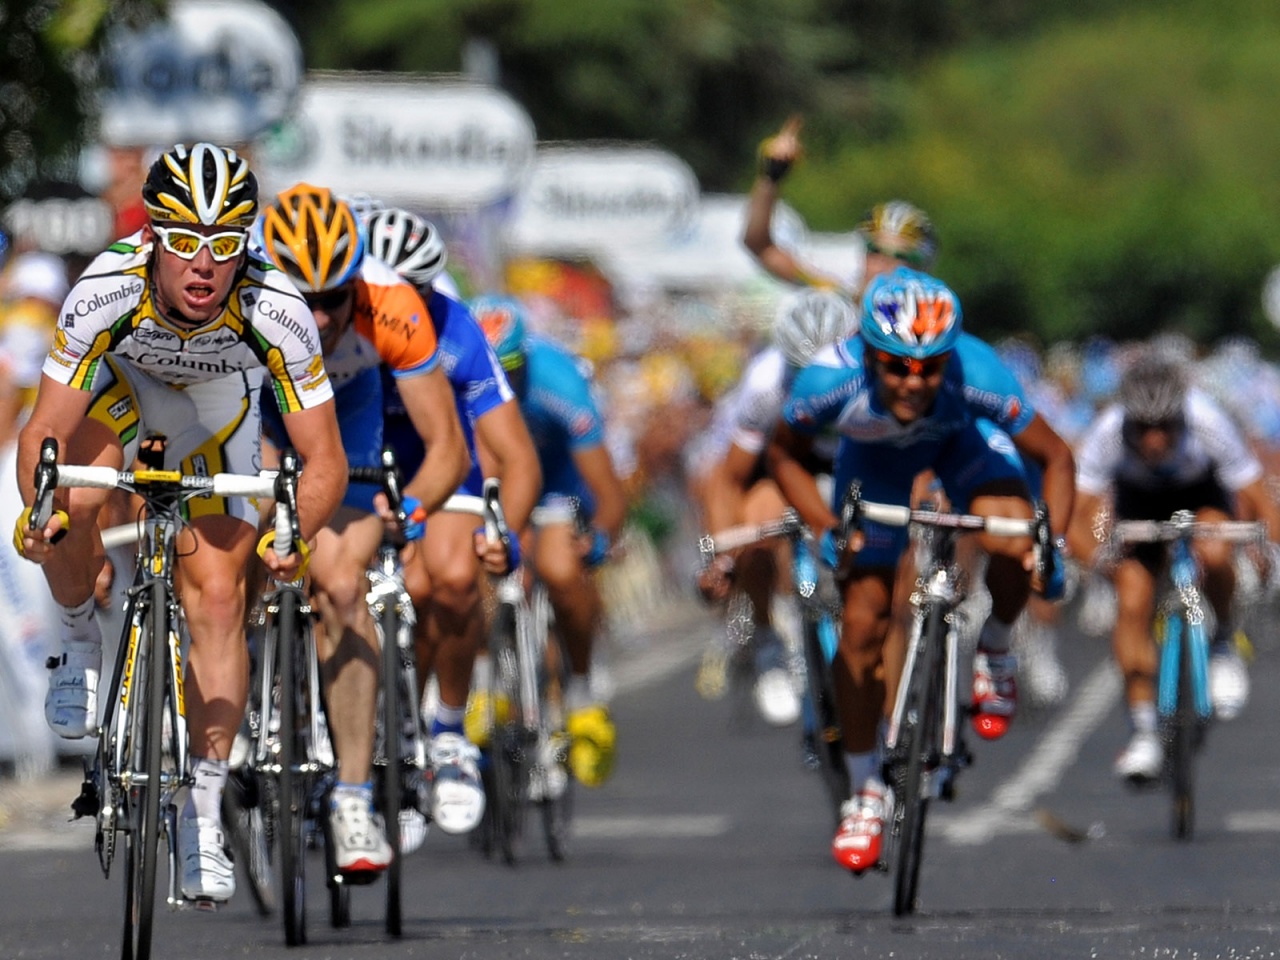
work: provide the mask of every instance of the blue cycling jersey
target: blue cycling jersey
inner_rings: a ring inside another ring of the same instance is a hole
[[[594,513],[594,498],[573,461],[573,453],[603,446],[605,440],[603,419],[594,396],[588,372],[583,362],[553,342],[537,336],[529,336],[526,341],[525,381],[518,386],[520,405],[538,454],[543,476],[543,502],[568,497],[577,497],[588,518]]]
[[[458,414],[471,459],[471,467],[459,491],[476,495],[482,493],[483,477],[475,447],[475,423],[482,415],[515,398],[508,379],[477,321],[463,302],[433,288],[422,290],[437,334],[437,355],[455,394]],[[386,441],[392,445],[406,478],[413,476],[421,465],[425,453],[420,436],[409,418],[391,372],[385,366],[381,369]]]
[[[975,490],[991,482],[1009,480],[1027,481],[1027,473],[1011,438],[1026,429],[1036,415],[1015,377],[1003,364],[993,348],[969,334],[962,334],[947,366],[932,410],[912,423],[901,423],[884,407],[864,366],[864,344],[859,336],[825,350],[797,376],[783,411],[784,420],[796,431],[809,434],[832,428],[841,438],[836,457],[833,507],[838,504],[852,479],[860,479],[866,500],[907,504],[914,476],[927,469],[935,472],[957,508],[966,508]],[[892,564],[905,542],[905,530],[867,525],[868,547],[859,554],[862,564]]]

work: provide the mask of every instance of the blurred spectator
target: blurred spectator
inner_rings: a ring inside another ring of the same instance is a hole
[[[0,388],[0,447],[12,440],[22,412],[32,400],[40,378],[42,365],[49,350],[58,314],[69,288],[65,265],[59,257],[46,253],[28,252],[16,255],[0,276]]]

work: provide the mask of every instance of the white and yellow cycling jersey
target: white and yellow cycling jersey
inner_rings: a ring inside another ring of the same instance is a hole
[[[292,412],[317,406],[334,395],[321,355],[319,335],[312,314],[286,275],[250,256],[219,317],[191,329],[171,322],[157,309],[149,276],[150,246],[142,243],[140,232],[119,240],[94,260],[72,288],[61,310],[51,350],[42,371],[54,381],[89,391],[106,354],[125,361],[156,380],[179,389],[265,368],[282,412]]]

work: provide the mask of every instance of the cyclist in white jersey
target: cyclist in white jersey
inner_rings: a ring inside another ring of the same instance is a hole
[[[57,438],[65,462],[122,468],[133,463],[142,441],[152,433],[165,436],[164,467],[192,474],[254,473],[260,468],[258,389],[266,376],[282,403],[291,440],[311,467],[301,479],[298,497],[302,538],[311,542],[336,508],[345,486],[346,464],[314,318],[289,280],[247,253],[247,230],[257,212],[258,185],[246,161],[230,149],[202,143],[173,147],[153,163],[142,191],[150,220],[139,232],[118,241],[92,262],[65,300],[32,415],[19,436],[18,472],[24,503],[33,499],[33,475],[43,438]],[[231,743],[243,717],[248,687],[248,656],[244,633],[246,563],[257,540],[254,508],[242,499],[198,498],[190,501],[190,524],[178,537],[178,570],[191,645],[186,688],[194,784],[178,826],[182,894],[190,898],[224,900],[234,892],[234,875],[224,847],[219,810]],[[30,505],[19,518],[14,545],[28,558],[42,565],[60,610],[63,651],[52,674],[46,712],[51,728],[66,738],[80,738],[96,730],[102,636],[94,614],[94,581],[105,560],[96,518],[109,492],[76,489],[56,498],[58,510],[43,530],[29,531]],[[273,574],[291,580],[300,568],[300,552],[281,560],[269,546],[262,557]]]
[[[762,455],[770,435],[781,414],[792,379],[822,347],[845,340],[857,330],[857,319],[850,302],[834,291],[806,290],[784,298],[775,319],[772,345],[753,358],[737,386],[722,399],[709,431],[694,457],[695,484],[706,528],[711,534],[742,523],[756,524],[779,518],[787,505],[773,480],[764,474]],[[764,719],[776,725],[789,725],[800,716],[800,700],[786,665],[782,642],[772,624],[770,606],[787,556],[775,545],[762,545],[720,555],[699,577],[699,588],[708,600],[722,602],[735,581],[750,600],[756,638],[758,674],[754,686],[755,701]],[[834,437],[827,452],[827,467],[835,447]]]
[[[1099,546],[1092,522],[1109,494],[1114,500],[1112,513],[1116,519],[1166,520],[1177,510],[1192,510],[1198,520],[1263,519],[1273,542],[1280,534],[1280,513],[1264,488],[1262,467],[1231,419],[1207,394],[1187,384],[1187,373],[1180,361],[1150,351],[1134,362],[1121,384],[1121,401],[1102,410],[1083,439],[1078,453],[1078,504],[1069,536],[1073,552],[1089,563]],[[1113,766],[1117,777],[1139,784],[1157,779],[1162,771],[1163,747],[1156,727],[1155,688],[1157,653],[1152,631],[1156,600],[1156,575],[1166,557],[1160,544],[1131,546],[1109,572],[1116,589],[1118,604],[1112,651],[1123,675],[1132,736]],[[1205,540],[1193,545],[1204,575],[1204,588],[1217,620],[1210,661],[1210,694],[1219,719],[1233,719],[1247,703],[1249,677],[1234,645],[1235,626],[1231,613],[1235,579],[1231,545]]]

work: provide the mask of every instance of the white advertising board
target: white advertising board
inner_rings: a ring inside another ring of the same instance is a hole
[[[497,88],[463,82],[378,74],[335,73],[310,75],[302,86],[297,113],[261,144],[256,168],[266,187],[279,191],[301,180],[329,188],[340,194],[366,193],[377,198],[422,209],[451,210],[478,208],[510,196],[524,179],[533,160],[536,139],[531,119],[519,104]]]
[[[698,207],[699,187],[693,171],[680,159],[657,148],[566,146],[540,149],[528,184],[518,197],[508,233],[508,245],[514,253],[540,255],[590,255],[602,251],[658,244],[693,227]]]
[[[258,0],[171,0],[168,18],[139,31],[119,29],[109,39],[107,59],[110,84],[101,97],[100,139],[112,146],[147,146],[204,140],[235,144],[247,142],[284,117],[290,109],[302,75],[302,54],[297,38],[281,16]]]

